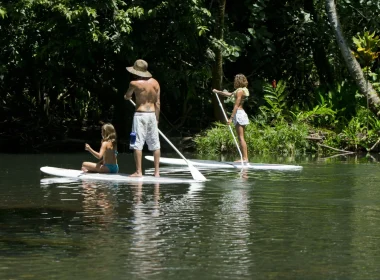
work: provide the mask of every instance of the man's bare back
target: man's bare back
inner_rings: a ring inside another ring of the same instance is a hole
[[[128,89],[125,95],[125,99],[131,99],[133,93],[135,93],[136,101],[136,111],[141,112],[155,112],[157,120],[159,120],[160,104],[160,87],[158,82],[153,78],[146,78],[138,77],[138,80],[131,81]]]

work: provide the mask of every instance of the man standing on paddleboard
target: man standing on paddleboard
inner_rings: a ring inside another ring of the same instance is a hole
[[[159,177],[160,142],[159,137],[158,126],[160,110],[160,87],[158,82],[152,76],[148,70],[148,63],[145,61],[140,59],[135,61],[134,65],[126,69],[134,76],[134,80],[130,82],[129,87],[125,95],[125,100],[131,100],[133,93],[135,94],[136,109],[134,114],[130,145],[130,149],[134,149],[134,155],[136,166],[136,172],[131,175],[133,177],[142,177],[142,152],[144,144],[147,143],[149,151],[153,151],[155,172],[154,173],[155,177]]]

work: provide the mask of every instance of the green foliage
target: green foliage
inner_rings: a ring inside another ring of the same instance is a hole
[[[232,138],[229,130],[227,126],[217,121],[211,129],[205,131],[203,135],[197,135],[194,140],[197,146],[199,151],[202,153],[214,154],[218,154],[226,151],[227,150],[231,150],[234,145],[235,145]]]
[[[324,105],[316,105],[312,110],[308,111],[300,111],[296,113],[292,112],[291,113],[293,116],[293,121],[295,122],[299,122],[321,126],[320,117],[323,117],[324,120],[328,121],[329,124],[333,123],[333,120],[336,114],[336,112],[330,108],[326,107],[329,106],[326,104],[322,104]]]
[[[334,117],[333,115],[327,116],[324,118],[320,118],[316,124],[314,121],[314,125],[327,127],[334,128],[338,128],[345,126],[348,120],[349,120],[356,115],[357,106],[366,104],[366,100],[363,95],[359,94],[357,87],[353,84],[345,81],[340,82],[330,85],[330,88],[322,87],[317,88],[315,92],[315,99],[310,103],[314,106],[316,105],[321,107],[330,108],[334,113]]]
[[[288,93],[286,90],[286,83],[282,80],[277,83],[277,87],[273,87],[272,85],[266,84],[264,86],[264,93],[265,91],[264,99],[267,103],[267,106],[262,106],[258,109],[266,116],[266,118],[271,120],[271,122],[280,122],[284,121],[285,117],[286,117],[288,112],[288,108],[286,100]]]
[[[339,11],[341,23],[345,28],[345,31],[352,34],[356,34],[357,32],[361,32],[365,27],[369,27],[374,30],[380,30],[380,23],[378,19],[378,15],[380,14],[380,6],[378,1],[366,1],[362,0],[358,1],[345,0],[339,2]]]
[[[363,150],[367,150],[379,139],[380,133],[380,122],[376,116],[370,111],[363,107],[359,108],[356,116],[352,117],[344,127],[340,133],[337,133],[326,139],[326,143],[334,147],[357,151]]]
[[[310,145],[306,139],[308,132],[308,126],[304,124],[292,124],[290,125],[284,122],[277,122],[275,126],[263,126],[251,120],[251,123],[246,127],[245,138],[248,148],[248,153],[261,154],[286,154],[288,155],[303,154],[311,149]],[[237,150],[235,143],[231,134],[227,126],[219,123],[217,123],[212,128],[208,130],[202,135],[198,135],[194,140],[199,152],[205,154],[215,154],[236,152]]]
[[[215,57],[213,50],[220,49],[224,58],[223,71],[228,84],[236,73],[244,73],[248,78],[252,96],[245,104],[254,124],[247,127],[247,139],[252,150],[275,151],[291,153],[306,146],[296,135],[303,135],[306,126],[310,130],[331,129],[331,143],[335,145],[369,145],[377,137],[378,117],[368,114],[365,120],[358,109],[366,105],[366,99],[358,93],[355,85],[349,83],[348,75],[328,22],[323,1],[298,1],[242,0],[227,6],[225,13],[224,40],[215,40],[216,20],[219,10],[218,1],[146,0],[124,1],[120,0],[90,1],[58,0],[17,0],[0,2],[0,95],[2,102],[0,116],[6,126],[1,131],[10,131],[11,124],[16,124],[23,139],[33,135],[37,127],[60,126],[64,121],[68,127],[80,126],[86,120],[95,123],[105,118],[113,104],[117,113],[112,121],[124,128],[129,115],[122,97],[131,78],[124,67],[131,65],[138,57],[148,61],[150,70],[160,83],[162,92],[162,128],[190,135],[197,133],[214,122],[210,92],[211,70]],[[358,57],[367,67],[367,74],[376,90],[380,91],[378,55],[378,33],[363,32],[366,27],[380,31],[379,19],[380,7],[376,1],[340,1],[339,13],[346,38],[353,38]],[[204,146],[210,145],[210,151],[221,152],[236,149],[227,128],[218,124],[209,136],[211,140],[200,142]],[[274,79],[279,80],[276,89],[265,83]],[[351,139],[365,133],[365,138]],[[276,143],[274,148],[264,141]]]
[[[346,128],[342,130],[341,137],[345,140],[348,145],[348,146],[355,147],[355,151],[362,140],[368,128],[361,122],[360,118],[356,117],[355,117],[351,119]]]
[[[285,122],[278,122],[273,126],[266,126],[261,129],[260,128],[253,128],[252,130],[256,131],[256,135],[251,133],[250,134],[251,129],[247,128],[247,131],[249,147],[255,147],[254,152],[259,153],[262,151],[262,153],[266,153],[289,154],[289,155],[302,154],[309,150],[309,144],[306,140],[306,136],[308,135],[308,126],[304,124],[289,124]]]
[[[380,92],[380,67],[379,67],[377,68],[376,68],[375,72],[372,72],[368,73],[368,78],[369,78],[374,89],[378,92]]]
[[[4,19],[5,18],[7,13],[5,9],[4,8],[0,6],[0,17]]]
[[[6,124],[6,128],[10,124],[23,127],[23,123],[28,123],[31,117],[37,125],[29,125],[22,129],[26,135],[32,136],[36,127],[42,127],[46,124],[60,126],[64,120],[74,127],[81,125],[83,120],[91,116],[91,122],[97,123],[101,119],[106,119],[100,112],[105,112],[116,100],[117,79],[121,76],[118,65],[119,61],[125,66],[124,56],[128,51],[130,44],[126,39],[128,34],[132,32],[132,23],[133,19],[142,17],[143,11],[142,7],[126,5],[123,1],[116,0],[103,2],[89,1],[79,3],[75,1],[50,1],[46,0],[34,1],[19,0],[9,2],[0,7],[2,12],[0,28],[2,36],[0,51],[0,61],[4,62],[0,67],[0,95],[6,106],[5,110],[12,110],[13,119],[4,112],[0,112],[2,118]],[[44,133],[47,138],[53,137],[48,133]],[[24,139],[29,143],[34,139]],[[61,137],[65,134],[56,133]],[[120,55],[123,48],[124,52]]]
[[[380,48],[380,41],[379,36],[375,36],[375,32],[371,33],[369,31],[365,31],[363,35],[357,34],[357,36],[353,37],[353,41],[356,47],[356,51],[354,51],[354,54],[356,58],[358,58],[359,62],[366,67],[369,67],[379,56],[380,52],[378,51]]]
[[[267,84],[264,85],[264,93],[265,91],[264,99],[267,104],[260,107],[261,114],[265,117],[267,123],[275,124],[274,123],[287,121],[295,123],[305,123],[311,125],[320,126],[327,123],[333,124],[336,113],[337,112],[331,108],[334,106],[331,100],[331,93],[329,93],[329,99],[325,99],[323,95],[319,95],[320,100],[317,102],[320,103],[316,105],[310,110],[306,110],[306,108],[300,108],[297,106],[290,107],[287,102],[288,92],[286,86],[286,82],[280,80],[275,88],[271,85]]]

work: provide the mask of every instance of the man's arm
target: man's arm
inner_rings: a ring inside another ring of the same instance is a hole
[[[160,88],[159,88],[157,93],[157,97],[155,105],[155,112],[157,123],[159,122],[160,108]]]
[[[131,82],[130,81],[129,87],[127,91],[124,96],[125,100],[130,100],[132,98],[132,94],[133,94],[135,89],[135,85]]]

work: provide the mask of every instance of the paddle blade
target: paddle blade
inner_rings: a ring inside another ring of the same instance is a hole
[[[200,171],[193,166],[190,162],[187,162],[191,173],[193,178],[198,181],[205,181],[207,180],[201,172],[200,174]]]

